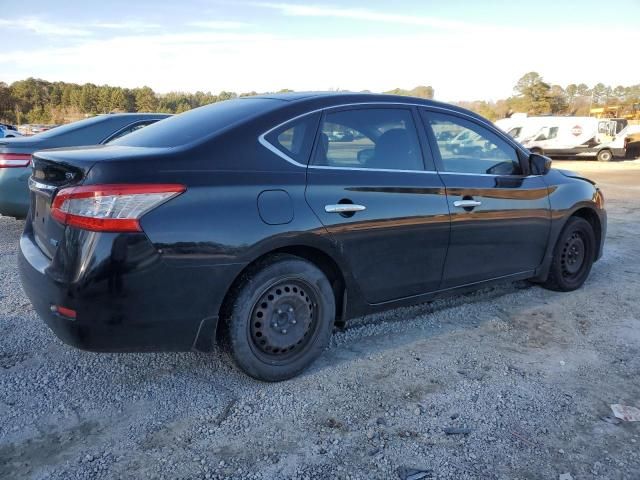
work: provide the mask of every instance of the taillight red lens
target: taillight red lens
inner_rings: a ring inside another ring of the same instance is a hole
[[[31,154],[7,153],[0,153],[0,168],[4,168],[25,167],[29,166],[31,159]]]
[[[140,217],[152,209],[185,191],[186,187],[182,185],[170,184],[109,184],[105,185],[89,185],[62,189],[54,198],[51,208],[51,216],[63,224],[91,231],[127,232],[137,232],[142,230],[139,224]]]

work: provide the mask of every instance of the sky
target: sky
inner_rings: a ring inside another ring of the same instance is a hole
[[[447,0],[395,1],[382,0],[325,2],[217,0],[110,0],[106,2],[67,0],[31,0],[27,2],[0,0],[0,80],[9,83],[32,76],[51,81],[104,84],[133,88],[146,85],[158,92],[181,91],[204,91],[267,92],[287,88],[301,91],[338,89],[375,92],[426,85],[434,86],[436,98],[445,101],[500,99],[511,95],[516,81],[528,71],[538,71],[547,82],[564,86],[570,83],[629,85],[640,83],[640,66],[638,60],[640,0],[593,1],[519,0],[470,1]]]

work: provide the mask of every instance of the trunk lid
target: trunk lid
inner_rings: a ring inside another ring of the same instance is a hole
[[[50,216],[50,209],[53,198],[60,189],[81,184],[93,163],[89,162],[81,162],[57,161],[49,156],[47,151],[42,151],[32,156],[32,173],[29,182],[31,201],[31,215],[30,219],[35,242],[49,258],[53,258],[59,242],[63,236],[65,227],[59,223]]]
[[[36,150],[37,150],[39,142],[34,140],[30,138],[17,137],[15,138],[8,138],[0,139],[0,153],[27,153],[29,154]]]
[[[106,162],[116,162],[120,160],[131,159],[133,155],[137,157],[152,156],[157,150],[127,147],[107,146],[98,146],[90,147],[50,149],[35,152],[32,157],[32,172],[29,183],[32,213],[30,217],[34,239],[40,248],[49,258],[53,258],[57,249],[58,245],[64,234],[65,226],[56,221],[50,214],[51,204],[56,194],[64,188],[82,185],[86,179],[89,172],[97,163]]]

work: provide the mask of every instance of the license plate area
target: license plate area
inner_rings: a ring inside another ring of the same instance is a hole
[[[49,258],[53,258],[57,249],[59,242],[63,235],[65,228],[50,216],[50,208],[52,196],[42,193],[32,191],[32,203],[33,207],[32,224],[34,235],[34,239],[40,248]]]

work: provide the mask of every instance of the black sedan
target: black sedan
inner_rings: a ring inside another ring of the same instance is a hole
[[[31,170],[30,166],[31,155],[34,151],[52,148],[102,144],[107,143],[143,127],[169,116],[168,114],[144,113],[124,113],[100,115],[51,129],[30,137],[0,138],[0,215],[24,218],[29,210],[29,191],[27,183]]]
[[[358,94],[287,94],[239,99],[213,104],[167,119],[101,147],[35,153],[31,185],[32,205],[20,243],[20,266],[24,288],[42,318],[62,340],[79,348],[96,351],[210,351],[216,342],[227,346],[240,369],[257,378],[272,381],[293,377],[309,365],[326,347],[334,326],[366,313],[416,303],[497,281],[530,279],[556,291],[579,289],[602,254],[606,225],[603,194],[593,183],[570,172],[552,169],[548,158],[530,153],[483,118],[467,110],[437,102],[393,96]],[[474,148],[456,149],[451,140],[467,130],[475,135]],[[337,138],[335,132],[350,132],[349,138]]]

